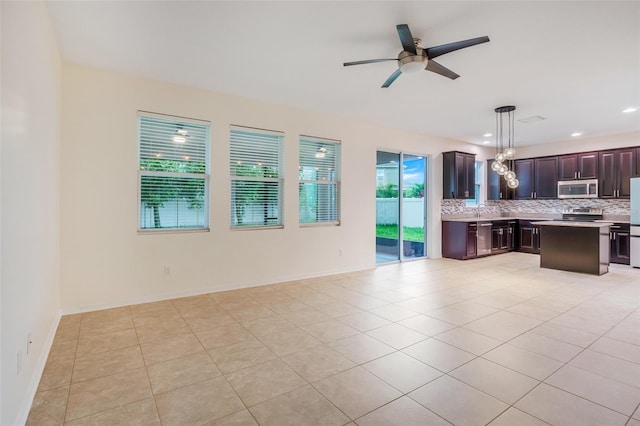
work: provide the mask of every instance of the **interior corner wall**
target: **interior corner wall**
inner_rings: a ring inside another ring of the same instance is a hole
[[[1,343],[2,387],[0,425],[24,424],[28,413],[60,314],[60,263],[59,168],[60,146],[59,138],[61,65],[45,2],[14,2],[2,1],[1,6],[1,58],[2,62],[1,87],[1,198]],[[32,342],[27,355],[27,337],[30,333]]]
[[[483,148],[459,142],[391,129],[323,114],[72,64],[64,63],[63,68],[62,101],[62,304],[64,312],[75,312],[191,294],[250,286],[375,267],[375,188],[376,150],[383,149],[431,156],[428,187],[431,193],[428,255],[440,257],[440,202],[442,191],[442,151],[456,149],[479,151]],[[208,120],[211,124],[210,232],[143,235],[137,233],[137,110]],[[229,125],[247,126],[284,132],[285,187],[284,192],[284,229],[230,231]],[[298,138],[300,134],[336,139],[342,143],[341,226],[302,228],[298,227]],[[164,266],[170,267],[170,275],[164,276]]]

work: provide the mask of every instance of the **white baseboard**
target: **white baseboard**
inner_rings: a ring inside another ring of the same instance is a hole
[[[62,310],[59,310],[56,315],[47,335],[41,352],[35,367],[28,386],[14,422],[15,425],[24,425],[26,422],[36,393],[46,364],[62,314]]]
[[[348,268],[323,271],[313,274],[308,274],[290,275],[272,278],[265,280],[257,280],[235,283],[213,287],[206,287],[181,291],[165,293],[119,301],[111,303],[84,305],[72,307],[67,307],[62,309],[62,315],[67,315],[94,311],[138,304],[156,302],[171,299],[232,290],[247,288],[284,282],[315,278],[331,275],[367,270],[372,269],[370,264]]]

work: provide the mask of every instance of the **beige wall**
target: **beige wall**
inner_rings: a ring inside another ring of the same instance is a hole
[[[46,5],[42,2],[4,2],[0,3],[1,16],[2,88],[1,107],[2,111],[1,134],[1,289],[1,346],[2,358],[1,387],[2,391],[0,425],[24,424],[39,380],[60,313],[59,248],[59,187],[60,59],[49,21]],[[27,336],[30,332],[33,342],[27,355]],[[18,375],[18,353],[22,353],[22,368]]]
[[[178,295],[219,290],[375,267],[375,166],[377,148],[434,156],[429,176],[429,210],[437,213],[428,230],[430,236],[429,255],[440,257],[440,226],[439,217],[442,180],[442,151],[456,149],[481,153],[482,147],[365,124],[316,113],[70,64],[63,66],[62,171],[62,305],[66,312],[139,302]],[[137,109],[211,121],[211,232],[152,235],[137,235]],[[228,152],[228,132],[231,124],[248,126],[285,132],[285,225],[284,229],[230,231]],[[298,228],[297,146],[299,134],[342,140],[342,225],[338,227]],[[164,266],[170,266],[171,276],[164,277]]]

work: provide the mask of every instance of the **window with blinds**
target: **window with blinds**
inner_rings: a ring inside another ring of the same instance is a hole
[[[340,162],[341,146],[339,141],[330,140],[301,136],[299,151],[299,214],[300,224],[339,224],[340,218]]]
[[[139,212],[138,231],[208,229],[209,191],[209,123],[149,113],[138,113],[139,131],[139,159],[138,182]]]
[[[282,206],[283,190],[282,155],[283,133],[233,126],[230,133],[230,165],[231,187],[231,227],[236,228],[282,226],[283,222]]]

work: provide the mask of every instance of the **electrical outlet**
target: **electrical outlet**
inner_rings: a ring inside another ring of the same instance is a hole
[[[341,248],[340,250],[339,248],[338,252],[338,256],[341,257],[343,253]]]
[[[171,267],[167,265],[165,265],[163,271],[164,271],[164,275],[165,277],[169,277],[171,274]]]
[[[17,373],[18,375],[21,373],[22,367],[22,353],[20,350],[17,354]]]

